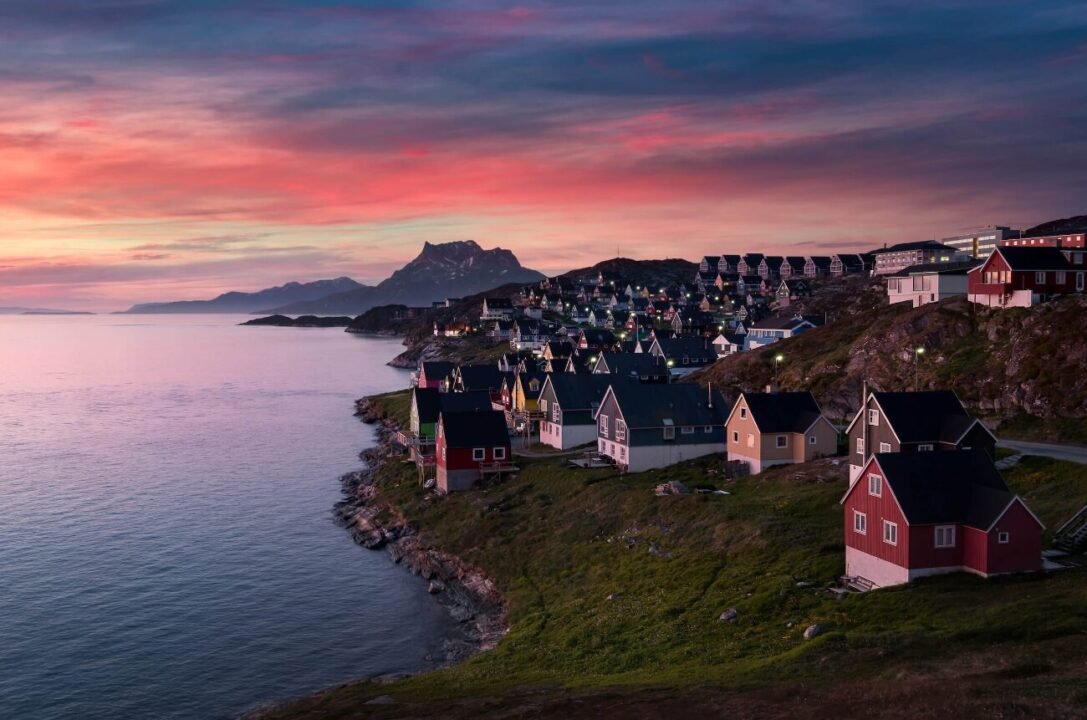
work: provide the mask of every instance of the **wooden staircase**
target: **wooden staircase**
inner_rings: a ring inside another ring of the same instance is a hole
[[[1087,548],[1087,505],[1084,505],[1079,511],[1054,532],[1053,547],[1069,553],[1075,553]]]

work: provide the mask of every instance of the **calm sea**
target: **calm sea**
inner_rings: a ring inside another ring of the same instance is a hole
[[[332,521],[330,509],[339,497],[338,476],[360,466],[356,453],[373,441],[370,430],[351,416],[355,397],[405,386],[408,377],[384,364],[400,349],[399,342],[354,337],[337,330],[239,328],[237,317],[0,317],[0,719],[78,718],[82,720],[228,718],[262,702],[292,697],[365,675],[420,670],[451,621],[426,593],[424,583],[391,563],[385,554],[362,550]]]

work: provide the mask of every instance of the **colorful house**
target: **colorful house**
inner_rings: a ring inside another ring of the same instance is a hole
[[[781,393],[740,393],[725,423],[729,461],[744,461],[753,475],[773,466],[784,464],[801,463],[837,454],[837,430],[822,413],[813,395],[809,392],[785,392]]]
[[[1063,251],[1055,247],[998,247],[981,265],[968,274],[967,297],[971,302],[989,307],[1029,307],[1059,295],[1084,292],[1087,266],[1071,264]]]
[[[509,434],[504,414],[500,411],[487,411],[475,413],[441,414],[437,424],[437,489],[442,494],[470,489],[483,479],[489,477],[499,477],[503,474],[515,470],[511,463],[512,454]]]
[[[1045,527],[1020,497],[1010,492],[989,456],[981,450],[935,453],[903,453],[875,454],[862,469],[862,480],[853,484],[843,497],[846,576],[880,587],[907,583],[919,577],[961,571],[987,576],[1009,573],[1038,571],[1041,567],[1041,538]]]

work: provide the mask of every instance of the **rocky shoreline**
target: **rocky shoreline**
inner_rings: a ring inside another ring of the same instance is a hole
[[[399,509],[383,498],[374,482],[377,469],[396,454],[390,439],[398,428],[393,421],[379,416],[367,399],[358,400],[356,414],[363,422],[376,425],[377,444],[359,454],[367,468],[344,475],[341,480],[344,497],[334,508],[335,521],[351,533],[356,543],[370,550],[386,550],[394,563],[404,565],[414,574],[428,581],[427,591],[447,609],[457,624],[456,631],[444,641],[438,654],[427,659],[442,665],[457,663],[478,653],[493,649],[508,630],[505,603],[492,580],[481,571],[454,556],[427,545],[420,540],[417,530]]]

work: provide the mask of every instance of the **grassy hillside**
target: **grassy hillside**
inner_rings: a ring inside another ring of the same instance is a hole
[[[859,403],[863,381],[883,391],[950,387],[977,412],[1016,435],[1087,442],[1087,376],[1081,371],[1087,364],[1087,297],[1070,297],[1030,309],[986,310],[958,298],[914,309],[905,303],[888,307],[881,287],[828,285],[803,306],[805,312],[828,312],[833,320],[828,325],[758,351],[725,358],[693,379],[703,383],[711,382],[729,394],[760,389],[774,380],[774,355],[784,356],[776,378],[781,390],[811,389],[832,417],[849,417]],[[918,363],[915,348],[926,348]]]
[[[497,487],[436,500],[419,488],[409,467],[394,461],[381,468],[381,494],[411,517],[426,543],[454,553],[487,571],[507,598],[511,630],[496,650],[455,667],[387,685],[360,683],[295,703],[269,716],[276,718],[417,717],[661,717],[747,709],[795,709],[796,697],[808,697],[814,707],[839,705],[842,692],[866,704],[869,717],[891,691],[912,696],[915,710],[933,702],[926,685],[939,678],[959,680],[959,692],[942,694],[937,707],[967,716],[990,714],[991,707],[1018,708],[1005,717],[1056,717],[1087,713],[1087,694],[1081,681],[1087,671],[1087,583],[1081,571],[986,580],[964,575],[929,579],[911,586],[837,599],[824,589],[843,569],[840,498],[847,484],[844,465],[827,460],[726,483],[718,476],[719,457],[640,475],[618,476],[612,470],[573,471],[552,460],[521,460],[520,476]],[[1080,466],[1029,460],[1006,476],[1051,528],[1087,500],[1087,475]],[[651,488],[664,480],[718,484],[732,494],[655,497]],[[802,639],[804,629],[815,622],[825,631],[812,641]],[[729,607],[739,612],[735,623],[717,619]]]

